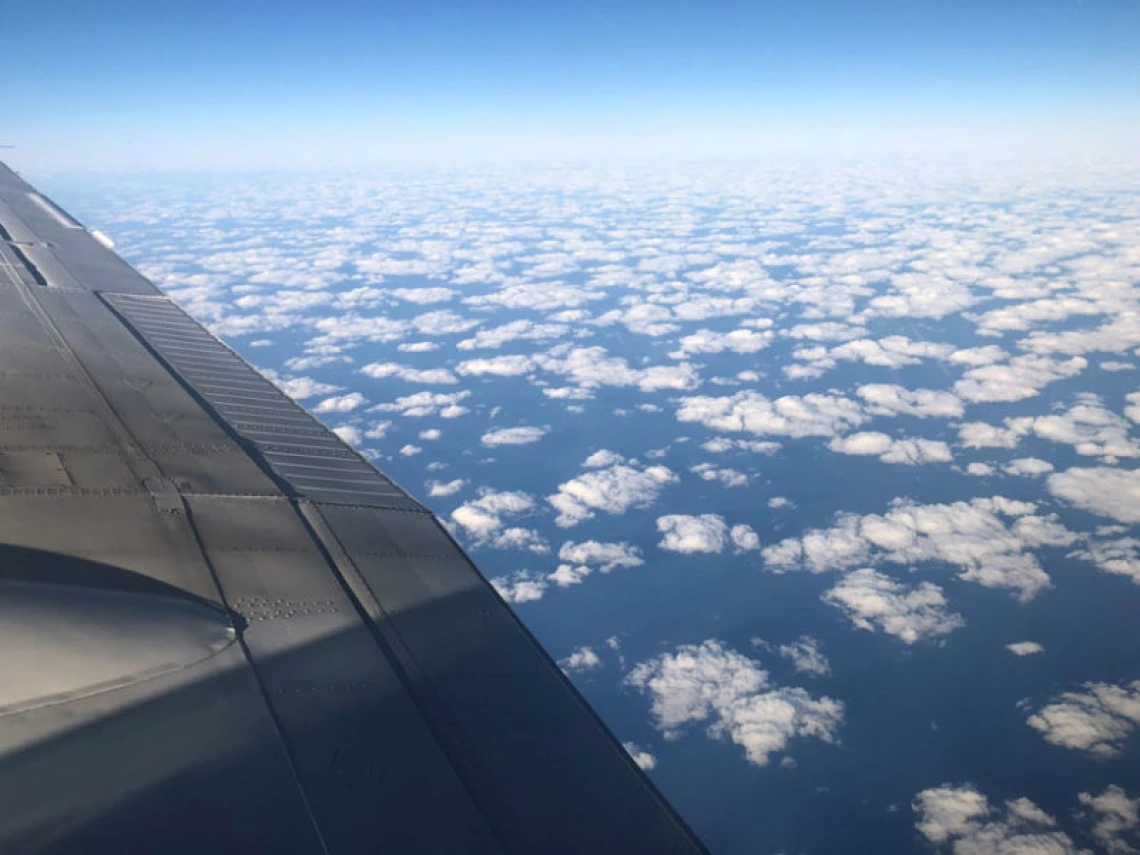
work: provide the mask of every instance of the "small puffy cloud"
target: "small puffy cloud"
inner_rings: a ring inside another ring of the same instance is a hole
[[[1140,539],[1132,537],[1126,537],[1103,541],[1091,541],[1085,549],[1073,552],[1069,556],[1089,561],[1105,572],[1130,578],[1134,583],[1140,585]]]
[[[1129,684],[1085,683],[1082,691],[1063,693],[1026,719],[1029,726],[1036,730],[1051,744],[1084,752],[1096,757],[1109,758],[1119,754],[1127,740],[1140,725],[1140,679]]]
[[[599,468],[606,467],[625,462],[625,458],[621,455],[607,449],[603,449],[589,455],[584,462],[584,465],[589,468]]]
[[[636,744],[631,742],[624,742],[623,747],[638,766],[645,771],[651,771],[656,767],[657,763],[656,757],[648,751],[641,748]]]
[[[1044,647],[1040,643],[1029,641],[1006,644],[1006,649],[1018,657],[1022,657],[1036,654],[1044,652]]]
[[[864,568],[851,573],[822,595],[822,600],[844,612],[857,627],[870,631],[879,630],[897,637],[908,645],[922,639],[944,635],[965,624],[961,616],[949,611],[946,600],[940,587],[926,581],[916,586],[907,586],[871,568]]]
[[[546,498],[558,513],[555,522],[562,527],[570,527],[593,517],[598,510],[613,514],[621,514],[634,507],[646,507],[655,501],[664,487],[678,480],[674,472],[663,466],[652,466],[641,468],[630,462],[592,470],[559,485],[556,493]]]
[[[619,567],[632,567],[641,566],[644,562],[639,549],[625,542],[605,542],[591,541],[579,542],[567,541],[559,549],[559,558],[562,562],[548,578],[552,582],[561,587],[567,587],[579,584],[596,569],[603,573],[607,573]]]
[[[1053,471],[1053,465],[1047,461],[1036,458],[1017,458],[1010,461],[1002,467],[1002,471],[1011,475],[1033,477],[1043,475]]]
[[[754,551],[760,549],[760,540],[759,536],[751,526],[744,524],[739,524],[732,527],[730,531],[730,538],[737,552]]]
[[[542,598],[547,588],[547,581],[528,570],[524,569],[511,574],[491,578],[489,581],[502,598],[509,603],[515,604],[536,601]]]
[[[1033,422],[1033,430],[1040,438],[1073,446],[1078,455],[1111,458],[1140,457],[1140,444],[1128,437],[1130,425],[1122,417],[1093,402],[1077,405],[1065,413],[1038,417]]]
[[[508,526],[506,519],[530,513],[535,509],[535,503],[529,495],[521,492],[499,492],[491,490],[483,490],[478,499],[462,504],[451,513],[450,518],[476,546],[490,546],[498,548],[524,548],[537,552],[546,552],[548,548],[540,536],[532,530],[516,526]]]
[[[1037,395],[1045,385],[1060,379],[1078,374],[1087,367],[1087,360],[1082,357],[1076,356],[1064,361],[1037,354],[1028,354],[1011,359],[1008,363],[986,365],[967,369],[954,387],[955,394],[971,403],[990,402],[1010,402],[1022,400]]]
[[[1050,493],[1082,509],[1126,523],[1140,523],[1140,470],[1128,470],[1102,467],[1092,468],[1073,468],[1048,476],[1047,486]]]
[[[968,464],[966,471],[968,475],[979,477],[985,477],[992,476],[996,471],[992,465],[976,461]]]
[[[773,400],[749,389],[726,397],[697,396],[680,399],[676,417],[681,422],[699,422],[715,430],[745,432],[761,435],[779,435],[796,437],[815,436],[830,436],[859,426],[865,419],[862,409],[855,401],[836,395],[815,393],[804,396],[786,396]]]
[[[520,445],[533,443],[538,441],[544,437],[548,431],[546,427],[520,426],[521,427],[506,428],[489,431],[481,437],[482,444],[489,447],[495,447],[507,445]]]
[[[285,380],[267,374],[274,383],[287,395],[295,400],[299,401],[322,395],[330,395],[341,390],[339,386],[314,380],[308,377],[298,377]]]
[[[422,452],[423,451],[422,447],[411,444],[406,444],[399,449],[399,453],[403,456],[413,456]]]
[[[1131,799],[1123,789],[1115,785],[1110,785],[1098,796],[1083,792],[1078,795],[1080,803],[1090,810],[1095,820],[1092,830],[1093,836],[1102,844],[1109,855],[1131,855],[1140,851],[1140,798]]]
[[[342,441],[351,446],[358,447],[363,443],[365,436],[358,427],[351,426],[346,425],[333,428],[332,432],[339,437]]]
[[[719,468],[709,462],[691,466],[689,470],[707,482],[718,481],[723,485],[730,488],[747,486],[749,480],[748,474],[729,468]]]
[[[720,333],[706,329],[702,329],[690,335],[685,336],[680,339],[678,351],[671,355],[679,358],[690,354],[701,353],[719,353],[727,351],[737,353],[756,353],[768,347],[773,339],[773,334],[771,330],[760,331],[746,328],[741,328],[725,333]]]
[[[831,674],[831,665],[820,648],[820,642],[810,636],[804,635],[793,642],[777,648],[779,654],[790,661],[799,672],[817,676],[825,676]]]
[[[896,499],[886,515],[839,515],[833,528],[808,530],[801,538],[788,538],[762,550],[767,567],[778,572],[801,567],[816,572],[847,569],[881,560],[907,565],[923,562],[945,562],[962,568],[959,578],[993,588],[1005,588],[1016,592],[1019,598],[1028,601],[1051,582],[1030,550],[1040,546],[1070,546],[1077,538],[1051,517],[1034,516],[1035,505],[997,496],[947,504],[921,505],[906,499]],[[1014,518],[1007,524],[1004,518]]]
[[[657,530],[664,535],[658,546],[663,550],[685,553],[719,553],[725,548],[730,533],[724,519],[711,513],[697,516],[681,515],[668,515],[657,518]]]
[[[952,455],[948,445],[944,442],[919,438],[895,439],[881,432],[860,432],[843,437],[836,437],[829,442],[828,448],[838,453],[853,455],[875,455],[883,462],[910,465],[938,462],[951,462]]]
[[[546,371],[565,377],[575,385],[586,389],[604,386],[634,386],[645,392],[668,390],[682,391],[694,388],[700,382],[694,367],[687,363],[652,366],[644,368],[632,368],[623,358],[610,356],[603,346],[574,347],[567,344],[554,347],[547,353],[534,357],[536,365]]]
[[[530,357],[525,355],[506,355],[494,357],[468,360],[459,363],[455,369],[456,373],[465,376],[494,376],[503,377],[524,375],[534,370],[535,366],[534,360]]]
[[[398,413],[407,417],[420,418],[438,414],[441,418],[455,418],[468,412],[466,407],[461,406],[459,402],[470,396],[470,392],[466,391],[453,393],[437,393],[424,391],[408,396],[399,397],[393,402],[377,405],[371,408],[372,411]]]
[[[396,288],[387,290],[386,294],[404,301],[419,304],[427,304],[451,301],[458,293],[452,289],[441,287],[422,287],[420,288]]]
[[[960,444],[971,448],[1004,448],[1011,449],[1017,446],[1021,439],[1031,431],[1034,419],[1029,417],[1014,419],[1005,419],[1005,429],[983,422],[971,422],[960,425],[958,429]]]
[[[953,394],[945,391],[926,389],[918,389],[912,390],[898,385],[888,384],[868,384],[859,387],[855,392],[864,400],[868,412],[874,415],[888,416],[909,415],[921,418],[933,417],[948,418],[961,416],[964,411],[963,402]]]
[[[600,658],[590,646],[583,646],[575,649],[569,656],[559,660],[559,665],[568,672],[586,671],[600,667],[602,663]]]
[[[987,798],[970,785],[943,785],[919,792],[910,805],[918,816],[916,827],[931,843],[950,846],[957,855],[1080,855],[1088,852],[1079,848],[1068,835],[1056,829],[1056,820],[1026,797],[1007,801],[1001,809],[991,806]]]
[[[448,482],[430,481],[426,485],[428,488],[430,497],[443,497],[453,495],[463,488],[467,482],[463,479],[456,479]]]
[[[456,384],[458,380],[451,371],[445,368],[419,369],[396,363],[387,362],[385,363],[371,363],[362,367],[360,372],[374,379],[382,379],[393,378],[415,383],[430,384]]]
[[[684,645],[633,667],[625,682],[650,696],[655,726],[669,739],[677,739],[688,725],[702,724],[711,738],[727,738],[742,748],[748,761],[759,766],[768,765],[773,755],[785,751],[794,740],[812,738],[828,743],[836,742],[843,717],[843,703],[827,697],[814,697],[802,688],[776,687],[758,663],[712,639],[697,645]]]
[[[365,398],[359,393],[355,392],[327,398],[315,406],[314,411],[318,413],[346,413],[357,409],[365,403]]]

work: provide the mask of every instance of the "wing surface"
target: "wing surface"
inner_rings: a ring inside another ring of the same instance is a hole
[[[431,513],[221,343],[53,203],[0,164],[0,852],[101,852],[698,853],[701,845]]]

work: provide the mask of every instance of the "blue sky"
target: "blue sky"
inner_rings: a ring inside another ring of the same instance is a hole
[[[0,88],[6,108],[0,135],[21,148],[9,157],[16,165],[38,170],[368,165],[389,160],[637,154],[740,154],[842,148],[1008,147],[1027,143],[1126,148],[1138,128],[1140,6],[1128,0],[1045,0],[1041,2],[741,2],[556,0],[540,3],[437,0],[417,3],[83,3],[46,1],[5,10],[5,30],[16,34],[0,57]]]

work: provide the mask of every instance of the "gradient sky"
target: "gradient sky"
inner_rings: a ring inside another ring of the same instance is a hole
[[[602,155],[730,155],[796,151],[1057,147],[1087,152],[1128,151],[1140,138],[1140,4],[1133,0],[783,0],[608,2],[604,0],[422,0],[399,2],[107,2],[43,0],[4,8],[5,49],[0,55],[1,140],[18,145],[5,159],[31,171],[355,166],[414,159],[555,158]]]

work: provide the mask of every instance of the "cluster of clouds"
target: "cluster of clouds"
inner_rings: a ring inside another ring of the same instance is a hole
[[[908,645],[949,637],[966,623],[947,599],[954,583],[920,576],[949,566],[963,580],[1032,600],[1052,585],[1045,558],[1056,550],[1140,585],[1140,438],[1140,392],[1132,392],[1140,343],[1140,247],[1127,227],[1140,213],[1112,182],[1074,202],[997,178],[963,193],[922,180],[861,182],[843,174],[818,184],[785,174],[620,175],[569,170],[520,176],[386,176],[283,186],[252,181],[175,200],[177,226],[145,199],[133,206],[103,204],[96,218],[131,259],[215,332],[251,346],[283,392],[312,406],[343,439],[422,477],[456,533],[490,565],[498,591],[512,603],[529,603],[598,574],[644,566],[654,551],[690,554],[689,563],[739,553],[775,572],[837,573],[821,597],[821,610]],[[628,683],[649,696],[658,728],[672,736],[696,727],[739,744],[751,762],[763,764],[797,738],[837,739],[842,704],[774,684],[758,664],[715,641],[643,661]],[[454,449],[437,442],[439,420],[460,419],[454,433],[512,463],[555,448],[563,428],[548,414],[556,408],[604,431],[614,393],[623,395],[620,418],[644,419],[647,433],[680,428],[718,463],[694,462],[680,438],[636,459],[602,450],[546,486],[521,483],[505,465],[488,477],[438,475]],[[978,792],[947,785],[921,801],[934,841],[964,851],[1072,844],[1028,799],[993,808]],[[1034,709],[1029,724],[1050,742],[1097,756],[1122,750],[1136,726],[1136,684],[1090,683]],[[842,513],[848,498],[827,489],[828,452],[881,477],[914,480],[913,492],[879,513]],[[762,544],[755,528],[772,511],[795,508],[801,481],[836,504],[833,523]],[[774,649],[801,673],[822,679],[831,668],[817,640],[806,637]],[[961,473],[1004,480],[999,495],[953,501],[930,492]],[[1134,803],[1107,791],[1082,801],[1111,832]],[[675,513],[667,502],[686,478],[714,497],[698,514]],[[608,517],[651,509],[621,541],[591,540]],[[573,674],[600,668],[599,652],[582,646],[562,661]],[[726,502],[744,502],[753,487],[773,497],[752,514]],[[788,484],[776,451],[805,462]],[[1017,657],[1041,652],[1041,644],[1025,641],[1008,645]],[[644,769],[657,759],[642,747],[626,747]],[[812,223],[848,225],[816,234]],[[1100,397],[1073,391],[1096,382]]]
[[[690,726],[701,725],[710,738],[727,738],[741,748],[748,761],[758,766],[766,766],[774,755],[784,752],[795,739],[817,739],[829,744],[837,742],[844,715],[843,703],[825,696],[814,696],[802,688],[777,686],[757,662],[714,639],[697,645],[684,645],[636,665],[625,678],[627,684],[650,696],[654,723],[667,739],[675,739]]]

